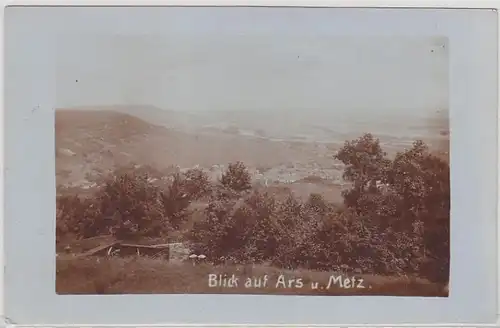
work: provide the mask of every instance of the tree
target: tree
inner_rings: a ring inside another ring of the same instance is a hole
[[[353,188],[344,193],[344,199],[348,209],[354,209],[357,217],[354,225],[346,229],[353,234],[348,240],[358,240],[352,252],[368,252],[362,249],[354,250],[367,238],[372,258],[377,259],[372,265],[375,272],[385,273],[417,272],[432,280],[441,282],[447,281],[449,274],[449,246],[450,194],[449,165],[446,160],[433,154],[422,140],[417,140],[409,150],[397,153],[393,160],[386,159],[378,140],[366,133],[363,137],[346,143],[335,157],[345,164],[344,179],[353,182]]]
[[[439,157],[432,154],[427,147],[421,140],[417,140],[411,149],[397,154],[388,172],[387,180],[397,194],[401,195],[405,214],[415,216],[423,216],[430,218],[440,219],[449,217],[450,203],[450,177],[449,164],[444,160]]]
[[[56,243],[60,243],[65,238],[81,238],[93,233],[98,233],[106,229],[99,229],[100,227],[95,225],[96,219],[101,216],[100,209],[95,200],[91,198],[84,198],[74,195],[64,195],[56,197]]]
[[[81,222],[84,222],[88,219],[85,215],[86,210],[85,201],[79,197],[74,195],[66,195],[62,196],[57,196],[56,201],[56,244],[59,244],[64,238],[71,237],[80,237],[82,227],[80,226]]]
[[[404,222],[422,222],[422,228],[425,260],[422,266],[422,274],[428,278],[440,282],[447,281],[449,276],[450,240],[450,168],[447,160],[442,158],[438,155],[434,155],[422,141],[417,140],[411,149],[397,154],[388,173],[388,180],[395,192],[401,196],[400,208],[401,216],[405,218]]]
[[[251,176],[246,167],[242,162],[239,161],[235,163],[230,163],[227,170],[222,176],[221,181],[222,185],[231,189],[238,192],[249,190],[252,188],[251,181]]]
[[[381,148],[379,139],[374,138],[372,134],[368,133],[357,139],[350,141],[346,141],[342,149],[338,151],[334,158],[344,163],[345,167],[343,175],[344,179],[353,183],[353,188],[344,193],[344,199],[347,206],[356,206],[359,198],[366,192],[377,192],[377,181],[385,181],[386,173],[391,161],[385,157],[386,153]]]
[[[147,174],[137,174],[132,172],[109,176],[104,186],[97,195],[102,215],[97,225],[104,227],[109,227],[112,233],[119,239],[133,239],[143,236],[159,236],[171,230],[170,222],[164,217],[164,208],[160,198],[160,192],[159,188],[149,183]]]
[[[206,195],[211,191],[211,186],[209,178],[207,174],[203,170],[199,169],[190,169],[184,174],[184,178],[185,190],[189,194],[192,199],[197,199]]]
[[[236,199],[227,197],[218,199],[213,197],[205,210],[202,220],[195,222],[189,236],[190,241],[194,244],[198,245],[199,251],[208,257],[214,264],[220,264],[232,259],[232,254],[243,247],[236,228],[245,229],[241,226],[236,226],[232,217],[232,213],[237,202]]]
[[[182,223],[185,222],[189,214],[188,212],[188,208],[192,200],[192,195],[187,190],[186,182],[180,173],[175,173],[172,177],[172,181],[165,191],[160,191],[160,197],[164,212],[164,215],[168,220],[174,229],[179,229]]]
[[[266,193],[255,192],[238,199],[229,197],[213,198],[206,209],[204,218],[200,221],[195,223],[191,235],[191,241],[196,244],[201,245],[200,249],[216,264],[227,262],[240,263],[258,263],[270,259],[275,255],[277,244],[277,230],[275,212],[277,204],[275,199]]]

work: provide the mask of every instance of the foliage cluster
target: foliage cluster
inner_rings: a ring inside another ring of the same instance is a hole
[[[352,186],[344,192],[344,205],[340,207],[326,202],[320,194],[311,194],[307,201],[302,201],[291,194],[283,199],[261,190],[252,189],[250,173],[242,162],[231,163],[218,183],[212,183],[202,170],[194,169],[184,173],[173,173],[159,178],[165,183],[155,184],[149,173],[133,171],[116,172],[105,179],[93,197],[61,196],[57,199],[57,239],[69,235],[82,238],[111,233],[121,239],[135,239],[143,237],[166,237],[178,230],[192,215],[191,203],[201,200],[206,205],[200,218],[194,222],[187,237],[213,264],[255,264],[262,263],[288,269],[304,268],[316,270],[360,271],[364,273],[401,275],[416,274],[438,282],[448,281],[449,267],[450,182],[448,162],[433,154],[422,141],[416,141],[411,148],[389,159],[379,141],[369,133],[346,143],[333,157],[344,164],[343,178]]]

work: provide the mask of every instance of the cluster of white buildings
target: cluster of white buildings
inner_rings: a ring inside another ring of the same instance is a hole
[[[269,185],[278,183],[285,184],[289,184],[297,182],[307,177],[313,176],[322,179],[333,181],[339,183],[341,182],[342,171],[336,168],[324,169],[317,165],[305,164],[295,164],[291,165],[281,165],[264,171],[251,167],[247,168],[254,182],[261,183],[265,185]],[[217,181],[221,178],[228,165],[216,164],[204,170],[209,176],[212,181]],[[179,172],[185,172],[191,168],[200,168],[198,165],[190,168],[181,168]]]
[[[300,162],[286,165],[285,164],[262,171],[256,168],[252,167],[247,168],[254,182],[264,184],[262,185],[281,184],[291,184],[308,177],[314,177],[320,179],[328,180],[335,183],[342,184],[342,167],[338,166],[335,166],[331,168],[323,168],[316,163],[301,164]],[[215,164],[207,168],[203,168],[199,165],[185,168],[176,167],[177,171],[181,173],[184,173],[191,169],[203,169],[212,181],[219,181],[227,168],[227,165],[221,164]]]
[[[292,184],[300,181],[304,181],[314,183],[314,179],[321,180],[319,179],[327,180],[336,184],[343,185],[342,174],[342,167],[321,168],[317,163],[292,163],[290,164],[284,164],[262,171],[256,168],[252,167],[247,168],[251,176],[254,183],[258,183],[267,186],[274,184]],[[208,168],[204,168],[199,165],[195,165],[191,167],[181,168],[179,165],[174,168],[174,172],[185,173],[192,169],[201,169],[207,173],[211,181],[219,181],[227,168],[227,165],[221,164],[215,164]],[[97,187],[96,182],[91,182],[84,180],[67,187],[79,187],[83,189],[89,189]],[[171,175],[160,179],[156,178],[149,178],[149,183],[159,183],[161,180],[166,182],[172,179]],[[312,178],[308,181],[306,178]]]
[[[341,180],[342,171],[335,169],[328,169],[322,168],[317,165],[310,165],[306,164],[304,165],[297,164],[293,165],[283,165],[270,169],[265,172],[253,175],[256,181],[266,181],[276,183],[283,183],[288,184],[297,182],[309,177],[314,177],[318,179],[322,179],[340,183],[342,179]]]

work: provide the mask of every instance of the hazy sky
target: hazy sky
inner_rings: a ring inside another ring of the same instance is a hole
[[[57,78],[57,107],[120,104],[148,104],[175,110],[307,109],[382,110],[392,111],[411,110],[433,111],[448,108],[448,47],[444,38],[417,37],[339,37],[326,15],[307,13],[307,19],[297,10],[294,15],[308,24],[293,25],[293,17],[277,10],[272,14],[262,15],[242,12],[236,17],[224,11],[209,15],[198,10],[189,17],[185,15],[169,21],[163,35],[83,35],[76,38],[62,37],[58,39]]]

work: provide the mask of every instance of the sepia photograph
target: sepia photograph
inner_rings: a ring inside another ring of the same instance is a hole
[[[56,226],[57,271],[56,291],[61,294],[198,293],[340,295],[447,296],[449,273],[450,182],[448,98],[448,53],[446,37],[328,37],[324,30],[328,22],[304,28],[299,35],[280,24],[273,33],[260,33],[257,25],[245,25],[244,34],[232,34],[225,26],[199,21],[163,37],[148,35],[85,36],[60,40],[57,51],[57,103],[55,125],[57,201]],[[249,11],[248,20],[256,19]]]
[[[115,6],[7,7],[5,18],[5,131],[4,314],[9,325],[177,325],[329,325],[479,325],[497,322],[498,206],[498,12],[489,9],[300,7],[296,6]]]

